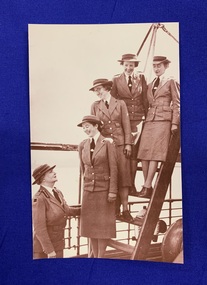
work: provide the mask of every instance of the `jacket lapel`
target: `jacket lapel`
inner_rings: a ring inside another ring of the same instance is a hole
[[[94,152],[92,156],[92,162],[93,162],[95,157],[100,150],[103,146],[105,144],[101,141],[105,138],[101,135],[100,135],[97,140],[95,147]]]
[[[154,96],[156,96],[161,88],[165,85],[168,80],[168,78],[163,77],[161,81],[160,80],[160,84],[159,84],[157,89],[154,94]]]
[[[104,102],[102,99],[99,104],[99,108],[106,116],[110,118],[109,111],[106,107]]]
[[[55,204],[60,207],[60,208],[64,210],[64,206],[63,208],[62,204],[63,203],[60,204],[56,198],[45,188],[43,187],[45,186],[41,186],[41,190],[44,194],[50,201],[51,202]],[[62,197],[60,197],[59,193],[58,196],[59,197],[61,201],[62,202]]]
[[[140,77],[138,75],[134,74],[132,80],[132,86],[131,95],[133,95],[138,88],[138,86],[140,83]]]
[[[152,91],[153,87],[153,82],[155,81],[151,82],[148,86],[149,93],[148,91],[148,94],[151,95],[149,96],[153,98],[154,96]]]
[[[84,155],[86,164],[90,165],[91,164],[90,151],[90,139],[87,139],[84,146],[84,150],[85,154]]]
[[[112,114],[118,103],[117,104],[117,99],[115,99],[112,95],[111,97],[109,107],[109,109],[108,109],[110,116]]]
[[[125,75],[123,72],[120,77],[118,79],[118,84],[123,90],[124,88],[124,93],[131,97],[132,95],[130,91],[126,81]],[[132,83],[132,87],[133,89],[133,85]]]

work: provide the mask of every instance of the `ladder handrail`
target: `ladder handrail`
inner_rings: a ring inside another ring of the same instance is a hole
[[[170,181],[179,151],[180,147],[180,128],[177,133],[171,136],[166,162],[162,164],[158,175],[153,193],[143,223],[142,227],[133,252],[131,258],[132,260],[136,259],[141,260],[145,260],[149,249],[152,237],[154,233],[155,228],[158,221],[159,217],[165,197]]]

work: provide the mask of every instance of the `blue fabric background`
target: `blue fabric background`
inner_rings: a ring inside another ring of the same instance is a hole
[[[207,119],[207,31],[207,6],[206,1],[196,0],[175,1],[155,0],[133,0],[129,1],[119,0],[86,1],[82,0],[18,0],[0,0],[0,71],[1,77],[0,94],[0,111],[1,119],[0,124],[1,184],[0,197],[1,201],[0,216],[0,251],[1,267],[0,284],[73,284],[105,284],[139,284],[143,285],[158,284],[193,284],[206,284],[207,276],[207,220],[206,216],[207,198],[207,151],[206,147]],[[31,183],[30,170],[29,96],[28,55],[28,23],[53,24],[67,24],[138,23],[169,22],[180,22],[181,89],[182,103],[182,156],[183,178],[185,265],[135,261],[79,259],[48,260],[32,261],[32,246],[31,207],[30,188]]]

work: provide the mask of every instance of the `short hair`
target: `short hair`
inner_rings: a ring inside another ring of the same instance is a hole
[[[103,126],[104,125],[93,122],[89,122],[90,124],[94,126],[98,125],[98,128],[97,128],[100,133],[101,131],[103,127]]]
[[[169,62],[163,62],[165,68],[168,68],[169,66]]]
[[[36,179],[36,184],[39,185],[43,182],[45,175],[41,176],[37,181]]]
[[[103,85],[102,85],[105,90],[107,91],[111,91],[112,87],[111,84],[105,84]]]

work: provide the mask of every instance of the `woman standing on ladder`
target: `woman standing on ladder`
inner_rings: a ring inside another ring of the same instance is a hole
[[[133,218],[130,213],[128,209],[128,195],[131,184],[130,158],[131,154],[131,146],[132,142],[130,122],[127,108],[125,102],[122,100],[115,99],[110,93],[111,88],[113,83],[107,79],[97,79],[93,81],[93,85],[90,91],[93,91],[99,98],[99,100],[94,102],[91,107],[91,114],[96,116],[104,123],[101,133],[105,138],[110,138],[114,141],[116,148],[118,164],[118,186],[119,190],[118,194],[120,197],[121,202],[123,211],[121,216],[120,214],[120,205],[117,206],[116,213],[117,217],[121,217],[128,222],[132,222]]]
[[[177,131],[180,120],[180,103],[179,84],[171,77],[166,78],[164,74],[169,65],[170,61],[164,56],[154,56],[153,61],[153,69],[157,77],[148,85],[147,96],[149,104],[149,108],[141,137],[140,145],[138,153],[138,158],[142,163],[142,167],[144,178],[144,185],[139,193],[139,197],[150,198],[153,190],[152,186],[152,182],[158,166],[158,162],[165,162],[171,133],[173,133]]]
[[[137,163],[138,143],[139,142],[135,143],[136,137],[138,134],[138,126],[143,119],[146,115],[148,107],[147,96],[146,97],[147,86],[145,78],[143,74],[135,72],[135,68],[138,67],[139,62],[135,54],[123,54],[121,60],[118,60],[123,67],[123,73],[114,76],[113,80],[113,84],[111,94],[115,98],[123,100],[126,104],[128,110],[133,140],[132,143],[132,152],[130,160],[131,173],[132,183],[129,194],[137,194],[135,184],[135,180],[137,168]]]

